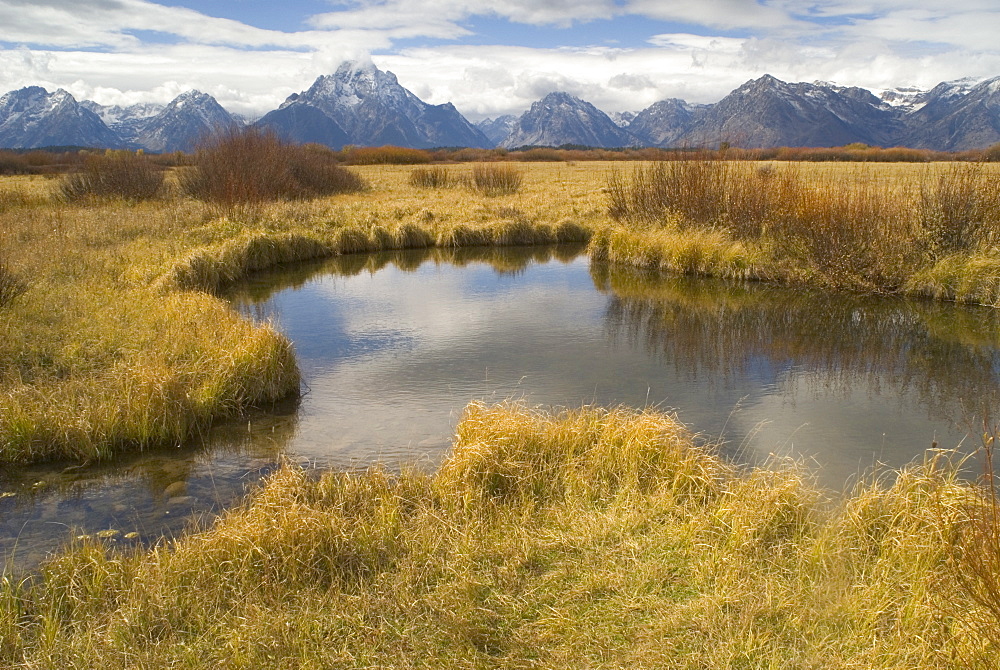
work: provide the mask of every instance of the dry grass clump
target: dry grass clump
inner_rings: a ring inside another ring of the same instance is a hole
[[[309,146],[292,145],[281,140],[273,132],[252,126],[227,128],[208,140],[196,154],[193,167],[181,173],[181,186],[186,193],[212,204],[227,216],[257,212],[264,203],[280,200],[290,200],[361,191],[368,187],[366,182],[357,175],[339,166],[332,152],[321,152]]]
[[[29,667],[340,667],[673,667],[953,668],[962,659],[977,659],[970,667],[987,667],[998,647],[967,624],[981,606],[964,596],[954,573],[952,537],[974,492],[933,461],[898,474],[892,484],[868,483],[835,504],[794,464],[742,473],[696,442],[674,418],[649,411],[583,409],[552,414],[516,404],[471,405],[460,422],[453,453],[438,474],[330,473],[317,480],[287,466],[246,504],[223,515],[212,527],[145,552],[121,554],[91,539],[50,560],[37,580],[0,582],[0,663]]]
[[[453,181],[450,171],[446,167],[437,166],[429,168],[418,168],[413,170],[410,175],[410,184],[416,187],[423,188],[445,188],[451,186]]]
[[[64,200],[72,202],[88,198],[118,198],[129,201],[140,201],[153,199],[163,194],[164,184],[164,172],[142,154],[129,151],[109,151],[105,153],[87,156],[80,170],[68,174],[62,178],[59,193]]]
[[[970,626],[986,643],[983,648],[974,650],[982,655],[974,660],[996,662],[996,657],[989,657],[1000,649],[1000,599],[1000,502],[993,459],[996,435],[985,434],[985,473],[979,495],[962,508],[962,524],[953,538],[956,552],[956,572],[962,593],[977,606],[966,613],[957,613],[964,624]]]
[[[4,307],[24,292],[27,288],[25,283],[9,266],[5,260],[2,253],[0,253],[0,308]]]
[[[106,459],[116,452],[176,444],[205,429],[213,420],[298,393],[300,377],[289,340],[268,326],[257,326],[240,318],[217,299],[200,293],[175,293],[165,296],[150,290],[114,291],[92,289],[65,306],[76,312],[85,310],[86,318],[78,320],[73,314],[64,316],[76,330],[71,347],[51,347],[44,341],[33,343],[48,360],[44,366],[27,359],[18,368],[1,370],[5,384],[0,396],[0,461],[22,463],[61,458],[91,461]]]
[[[516,194],[521,188],[524,177],[524,171],[512,164],[480,164],[473,167],[471,175],[471,187],[478,192],[489,197]]]

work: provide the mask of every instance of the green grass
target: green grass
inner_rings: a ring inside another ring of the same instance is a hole
[[[119,553],[94,540],[81,542],[45,565],[38,579],[0,584],[0,659],[9,666],[66,668],[333,667],[520,668],[533,667],[796,668],[989,668],[999,650],[997,637],[984,636],[977,622],[991,613],[967,593],[955,572],[962,560],[954,539],[982,496],[937,460],[900,472],[892,483],[866,482],[842,499],[831,498],[795,463],[776,463],[767,470],[741,471],[724,461],[670,416],[648,411],[586,409],[551,414],[517,405],[470,405],[458,427],[452,454],[436,474],[330,473],[317,480],[288,465],[242,506],[226,513],[210,527],[144,552]]]

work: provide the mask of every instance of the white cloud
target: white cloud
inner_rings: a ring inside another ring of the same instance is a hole
[[[755,0],[699,0],[695,2],[664,2],[660,0],[632,0],[627,5],[627,12],[659,20],[684,23],[728,30],[754,28],[771,31],[797,25],[799,21],[788,12],[767,2],[759,2]]]

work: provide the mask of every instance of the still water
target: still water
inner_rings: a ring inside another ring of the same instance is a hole
[[[925,302],[852,296],[753,284],[657,276],[590,263],[581,248],[558,248],[413,251],[338,258],[257,277],[226,296],[248,318],[272,321],[294,341],[304,379],[302,399],[227,422],[184,447],[142,454],[100,467],[44,466],[0,474],[0,552],[7,566],[28,567],[70,537],[103,532],[109,542],[124,545],[153,542],[231,505],[284,457],[323,468],[359,468],[375,461],[433,467],[444,457],[455,424],[468,401],[517,399],[543,406],[615,405],[653,406],[673,413],[736,460],[763,464],[774,454],[811,462],[822,484],[835,488],[880,464],[895,468],[920,458],[933,445],[969,452],[978,447],[983,424],[1000,404],[1000,314],[993,310]]]

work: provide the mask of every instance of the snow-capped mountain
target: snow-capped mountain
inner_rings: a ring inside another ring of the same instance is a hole
[[[620,128],[627,129],[629,125],[640,112],[625,111],[623,112],[612,112],[608,114],[609,118]]]
[[[714,105],[705,106],[692,114],[688,126],[672,140],[674,146],[715,146],[722,142],[745,147],[805,146],[811,147],[838,146],[854,143],[877,145],[891,145],[901,129],[899,118],[867,89],[805,83],[786,83],[768,75],[745,83]]]
[[[0,147],[17,148],[33,148],[49,146],[76,146],[117,148],[124,146],[124,142],[95,114],[80,104],[67,91],[60,89],[52,93],[41,87],[33,86],[10,92],[0,98]]]
[[[214,132],[239,124],[212,96],[196,90],[192,90],[179,95],[154,116],[148,117],[138,124],[134,143],[147,150],[154,152],[191,151]]]
[[[400,84],[393,73],[380,70],[371,63],[350,61],[342,64],[333,75],[320,76],[308,90],[288,97],[280,108],[262,117],[260,124],[274,129],[281,135],[297,141],[319,141],[335,148],[348,144],[375,146],[388,144],[421,148],[452,146],[489,147],[492,143],[459,113],[451,103],[431,105],[422,101]]]
[[[968,79],[940,84],[921,98],[921,106],[906,117],[906,130],[898,140],[906,146],[952,151],[958,151],[985,147],[1000,142],[1000,77],[977,82]]]
[[[487,138],[494,146],[499,144],[511,134],[518,118],[517,116],[508,114],[500,116],[494,119],[488,118],[474,124]]]
[[[162,112],[166,105],[155,103],[139,103],[127,106],[114,105],[110,106],[105,106],[89,100],[84,100],[80,104],[85,108],[97,114],[107,126],[129,145],[134,145],[143,125],[151,118]]]
[[[700,107],[675,98],[671,98],[657,102],[637,114],[627,127],[630,132],[639,139],[645,146],[672,147],[681,146],[678,142],[691,125],[694,114]]]
[[[524,146],[559,146],[567,144],[610,148],[640,145],[636,138],[618,126],[604,113],[591,104],[564,92],[554,92],[535,102],[517,121],[510,135],[499,144],[504,148],[513,148]]]
[[[307,91],[293,95],[258,122],[297,142],[315,142],[338,148],[348,144],[375,146],[386,144],[425,148],[442,146],[509,147],[544,145],[711,147],[724,143],[745,147],[804,146],[838,146],[853,143],[956,151],[986,147],[1000,142],[1000,78],[946,81],[927,91],[904,87],[875,91],[823,82],[787,83],[767,75],[743,84],[717,103],[697,106],[678,99],[662,100],[635,114],[621,113],[612,118],[589,103],[564,93],[553,93],[534,103],[521,117],[504,116],[471,124],[450,104],[429,105],[401,86],[395,76],[368,63],[346,62],[332,75],[319,77]],[[38,86],[10,92],[0,98],[0,147],[30,148],[65,145],[142,148],[152,151],[192,150],[200,139],[217,128],[242,123],[208,95],[191,90],[164,106],[152,104],[105,107],[89,101],[79,103],[64,89],[51,93]]]

